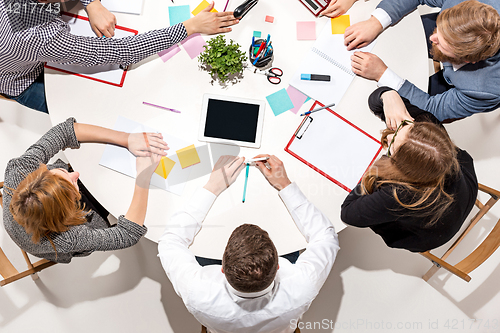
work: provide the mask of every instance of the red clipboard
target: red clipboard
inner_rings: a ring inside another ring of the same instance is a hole
[[[369,155],[363,156],[363,161],[369,161],[365,165],[361,165],[363,171],[357,180],[354,185],[344,184],[343,181],[336,179],[321,167],[316,166],[308,161],[302,155],[298,150],[294,151],[293,145],[295,140],[302,140],[304,135],[307,133],[308,128],[314,119],[311,120],[311,117],[315,117],[315,113],[309,115],[305,117],[295,132],[285,148],[284,150],[311,168],[319,173],[345,190],[350,192],[361,179],[364,174],[377,158],[382,148],[381,142],[358,127],[328,108],[317,112],[328,112],[342,122],[343,126],[345,125],[349,126],[349,131],[355,130],[360,132],[359,134],[366,136],[367,142],[370,146],[368,149],[373,152],[373,156]],[[313,110],[314,108],[323,106],[324,105],[316,101],[313,105],[310,110]],[[315,134],[317,135],[321,135],[325,136],[325,133]],[[341,155],[334,158],[343,158]],[[324,117],[325,113],[321,116]],[[305,142],[303,145],[307,145]]]
[[[311,13],[317,17],[318,17],[321,12],[326,8],[327,8],[331,0],[299,0]]]
[[[45,64],[45,67],[51,69],[74,75],[85,78],[93,80],[99,82],[119,87],[122,87],[128,70],[124,69],[122,70],[123,72],[119,81],[120,82],[114,82],[108,81],[94,77],[84,74],[79,73]],[[62,15],[64,15],[89,22],[89,18],[85,17],[71,13],[65,12],[61,12]],[[116,29],[132,33],[133,35],[137,35],[139,31],[128,28],[122,26],[116,25],[115,28]]]

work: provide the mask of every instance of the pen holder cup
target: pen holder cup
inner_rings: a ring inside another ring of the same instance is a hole
[[[269,50],[265,56],[260,56],[254,66],[258,68],[261,68],[266,66],[272,61],[273,55],[273,50],[272,45]],[[257,56],[256,54],[262,43],[264,43],[267,41],[264,39],[256,39],[253,46],[252,44],[249,49],[249,60],[253,65]],[[261,52],[265,52],[265,50]]]

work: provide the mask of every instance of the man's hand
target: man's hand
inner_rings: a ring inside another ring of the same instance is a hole
[[[385,114],[387,128],[394,130],[396,130],[399,125],[402,121],[407,120],[414,120],[408,112],[399,94],[396,91],[393,90],[385,92],[380,96],[383,102],[384,116]]]
[[[164,151],[169,149],[167,144],[163,139],[162,135],[158,133],[147,133],[133,133],[129,134],[127,147],[130,152],[137,157],[147,157],[155,154],[163,156],[168,154]]]
[[[232,12],[210,12],[214,6],[214,1],[211,4],[194,17],[187,20],[183,22],[188,35],[189,36],[195,33],[201,33],[210,35],[213,34],[229,32],[233,29],[228,27],[238,23],[240,21],[234,17]]]
[[[365,52],[357,51],[351,57],[351,61],[352,71],[356,74],[367,79],[372,80],[379,81],[381,77],[387,68],[384,62],[377,56],[369,52]]]
[[[203,187],[217,196],[221,193],[233,183],[241,172],[245,166],[244,159],[246,158],[241,157],[225,155],[221,156],[215,165],[207,184]]]
[[[332,18],[342,15],[347,12],[347,10],[351,8],[352,6],[357,0],[332,0],[329,4],[327,8],[321,12],[319,16],[326,16]]]
[[[101,4],[100,0],[93,0],[88,6],[87,4],[86,10],[92,29],[97,36],[100,37],[104,36],[110,38],[114,36],[114,32],[116,23],[116,17],[111,13]]]
[[[286,187],[291,184],[286,172],[283,162],[273,155],[258,155],[253,158],[269,157],[268,161],[267,159],[268,168],[265,163],[260,161],[255,163],[256,165],[271,185],[275,188],[280,191]]]
[[[381,23],[375,17],[371,16],[371,18],[365,21],[359,22],[350,26],[345,30],[344,37],[344,43],[347,47],[347,50],[352,50],[356,48],[360,48],[366,46],[372,42],[383,30]]]

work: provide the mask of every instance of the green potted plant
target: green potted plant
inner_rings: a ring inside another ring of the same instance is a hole
[[[240,50],[240,45],[231,40],[227,43],[225,38],[222,34],[217,37],[210,39],[205,47],[205,51],[201,53],[198,59],[200,63],[200,67],[204,70],[208,71],[212,79],[212,85],[215,80],[219,80],[219,83],[224,86],[229,82],[236,83],[241,76],[245,65],[246,58],[246,54]]]

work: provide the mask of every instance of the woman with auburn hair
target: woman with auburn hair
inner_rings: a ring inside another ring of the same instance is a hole
[[[389,247],[401,248],[416,252],[423,252],[441,246],[450,240],[459,230],[472,208],[476,199],[478,187],[472,159],[467,152],[456,147],[439,121],[431,114],[421,110],[400,97],[397,92],[389,88],[384,87],[376,90],[369,98],[369,104],[372,111],[387,123],[388,128],[382,132],[382,146],[387,149],[387,155],[383,156],[372,165],[363,177],[360,183],[349,194],[342,205],[341,218],[347,224],[360,227],[369,227],[376,233],[380,235]],[[400,118],[394,114],[406,116]]]
[[[7,232],[20,248],[35,256],[61,263],[69,263],[73,257],[87,256],[95,251],[104,251],[120,249],[132,246],[146,233],[147,229],[144,225],[148,196],[150,179],[161,158],[169,148],[162,138],[161,134],[151,133],[124,133],[96,126],[76,123],[75,119],[69,118],[64,122],[52,128],[20,157],[10,160],[5,171],[3,206],[4,225]],[[60,160],[47,166],[48,161],[58,152],[67,148],[79,148],[82,142],[107,143],[125,147],[136,156],[137,177],[132,201],[126,214],[119,217],[116,225],[111,227],[107,219],[108,212],[96,201],[79,180],[79,172],[73,172],[67,164]]]

